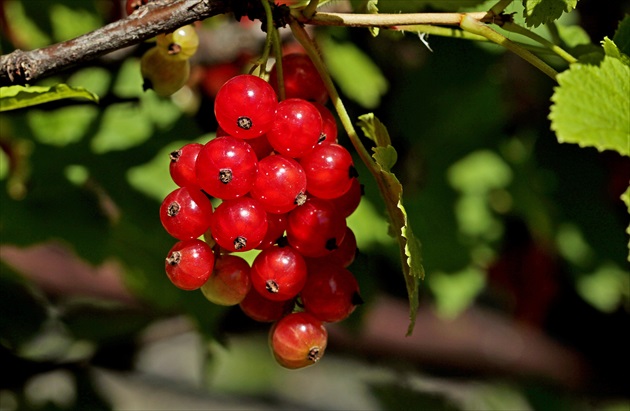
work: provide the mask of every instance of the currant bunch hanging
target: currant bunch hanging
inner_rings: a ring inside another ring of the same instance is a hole
[[[214,110],[219,127],[216,137],[205,144],[190,143],[171,153],[170,175],[179,188],[166,196],[160,210],[160,218],[166,231],[179,240],[166,257],[166,272],[174,285],[185,290],[200,289],[209,301],[222,305],[239,305],[243,312],[255,321],[273,323],[270,330],[270,346],[277,363],[288,368],[299,368],[316,363],[325,352],[327,341],[325,324],[345,320],[361,302],[358,282],[348,269],[357,254],[356,237],[345,221],[358,206],[361,198],[361,188],[351,154],[337,142],[336,120],[326,105],[326,90],[307,56],[295,53],[284,60],[284,76],[288,98],[278,102],[277,81],[272,69],[272,83],[248,74],[238,75],[227,81],[216,94]],[[237,253],[254,249],[258,251],[251,265]],[[214,209],[210,199],[221,200]],[[172,40],[158,41],[158,48]],[[311,75],[318,81],[308,81]]]

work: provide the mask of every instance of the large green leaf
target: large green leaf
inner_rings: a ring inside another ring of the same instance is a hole
[[[378,170],[377,180],[390,217],[390,232],[399,242],[402,266],[410,304],[410,323],[407,332],[408,336],[412,333],[419,304],[419,280],[424,279],[424,270],[421,260],[421,246],[419,241],[415,236],[408,222],[407,213],[402,203],[403,187],[395,175],[390,171],[396,160],[396,150],[390,145],[391,140],[386,128],[372,112],[359,117],[359,125],[366,136],[376,143],[373,156]]]
[[[627,15],[620,23],[614,35],[613,40],[621,52],[627,55],[630,55],[630,16]]]
[[[559,87],[556,88],[552,98],[553,104],[551,108],[550,118],[552,122],[551,127],[556,133],[559,142],[576,143],[582,147],[591,146],[601,150],[614,150],[623,155],[630,156],[630,67],[617,58],[606,56],[599,65],[574,64],[569,69],[558,76]]]
[[[58,84],[52,87],[34,86],[10,86],[0,88],[0,111],[6,111],[18,109],[69,98],[86,99],[97,103],[99,99],[97,95],[81,87],[71,87],[66,84]]]
[[[560,18],[563,13],[572,11],[576,6],[578,0],[523,0],[525,20],[528,26],[536,27],[542,24],[546,24],[554,21]]]

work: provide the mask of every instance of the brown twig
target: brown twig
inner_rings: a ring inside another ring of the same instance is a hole
[[[16,50],[6,55],[0,56],[0,86],[31,83],[41,78],[55,74],[73,66],[79,65],[109,53],[141,42],[161,33],[174,30],[179,27],[217,15],[229,12],[229,0],[156,0],[139,9],[131,15],[79,37],[43,48],[30,51]]]

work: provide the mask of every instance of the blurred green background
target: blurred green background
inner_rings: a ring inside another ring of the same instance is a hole
[[[266,344],[268,325],[253,323],[236,308],[215,307],[198,292],[179,291],[165,278],[163,258],[175,241],[162,229],[157,212],[161,201],[175,186],[168,175],[168,153],[189,141],[207,142],[216,130],[211,87],[226,73],[246,71],[265,41],[259,23],[238,22],[221,15],[199,25],[201,44],[188,86],[167,100],[142,90],[138,60],[149,44],[125,49],[41,82],[42,86],[64,82],[97,93],[101,103],[59,102],[0,114],[0,384],[0,410],[199,409],[568,410],[628,410],[630,275],[628,268],[627,208],[620,199],[630,180],[630,165],[619,154],[558,143],[547,120],[554,82],[517,57],[491,45],[431,36],[426,46],[417,34],[382,32],[374,39],[366,29],[318,28],[314,34],[352,117],[373,111],[387,126],[399,159],[393,170],[404,185],[404,201],[412,228],[422,242],[426,280],[421,284],[420,307],[414,335],[404,337],[408,321],[406,291],[395,242],[388,235],[383,203],[368,171],[356,160],[365,194],[359,209],[348,219],[362,251],[351,268],[359,280],[365,303],[345,322],[331,327],[327,356],[317,365],[301,371],[286,371],[275,364]],[[122,17],[119,1],[98,0],[1,1],[3,55],[16,48],[33,49],[74,37]],[[629,2],[583,0],[556,25],[572,53],[613,36],[618,23],[630,9]],[[380,11],[444,11],[464,6],[482,9],[481,1],[380,1]],[[335,1],[326,7],[342,10],[351,3]],[[293,47],[289,31],[282,31],[287,49]],[[551,57],[547,61],[559,70],[567,68]],[[350,147],[349,139],[340,132],[340,143]],[[521,15],[519,3],[506,10]]]

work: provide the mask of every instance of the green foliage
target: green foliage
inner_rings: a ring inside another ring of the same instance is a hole
[[[628,188],[622,195],[621,198],[623,202],[624,202],[628,209],[628,213],[630,214],[630,184]],[[630,223],[626,229],[626,233],[630,236]],[[630,261],[630,241],[629,239],[628,246],[629,252],[628,257],[628,261]]]
[[[575,64],[558,76],[558,86],[552,98],[553,104],[551,108],[550,118],[552,122],[552,128],[556,133],[559,142],[576,143],[582,147],[591,146],[601,150],[614,150],[623,155],[630,156],[630,148],[628,144],[630,137],[630,73],[630,67],[617,57],[605,56],[600,65]]]
[[[525,8],[524,13],[525,20],[528,26],[536,27],[542,24],[550,23],[560,18],[563,13],[569,12],[576,8],[578,0],[522,0]]]
[[[11,86],[0,88],[0,111],[6,111],[19,109],[64,99],[86,99],[97,103],[99,99],[97,95],[81,87],[71,87],[66,84],[58,84],[51,87],[33,86]]]
[[[412,333],[419,304],[419,286],[418,281],[424,279],[424,269],[421,262],[421,246],[419,241],[413,233],[407,219],[407,213],[402,203],[403,187],[395,175],[390,171],[396,160],[396,151],[391,145],[391,141],[386,128],[372,113],[359,116],[359,125],[365,135],[376,143],[373,156],[375,160],[378,171],[377,179],[387,208],[390,220],[390,233],[398,240],[400,248],[402,265],[409,299],[410,323],[407,332],[408,336]]]
[[[341,90],[346,96],[368,109],[375,108],[380,104],[381,98],[388,88],[388,82],[381,71],[365,53],[352,42],[339,42],[329,38],[322,41],[321,48],[329,71],[334,80],[338,83]],[[371,86],[366,87],[367,83]]]

